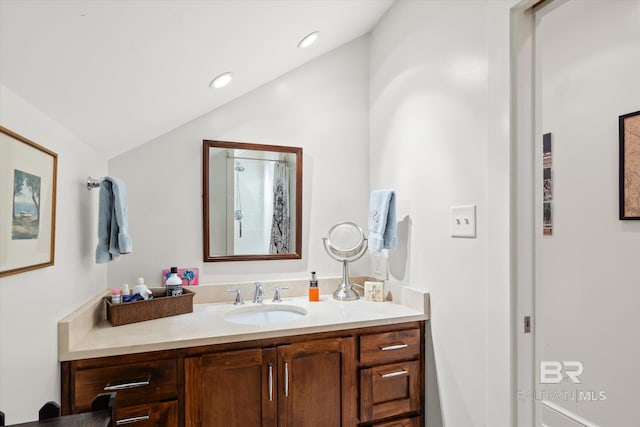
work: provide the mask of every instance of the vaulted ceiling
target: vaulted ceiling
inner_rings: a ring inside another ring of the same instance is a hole
[[[78,137],[110,158],[144,143],[228,102],[306,62],[370,31],[394,0],[39,0],[0,0],[0,83],[70,130]],[[222,89],[209,89],[213,77],[226,71],[232,71],[235,79]],[[319,41],[305,49],[296,48],[300,38],[314,31],[320,31]]]

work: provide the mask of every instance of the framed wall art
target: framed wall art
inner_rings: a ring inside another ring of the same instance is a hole
[[[619,116],[619,220],[640,220],[640,111]]]
[[[553,187],[552,164],[552,133],[547,133],[543,135],[543,235],[550,236],[553,234],[553,217],[552,213],[553,203]]]
[[[11,275],[49,266],[54,265],[57,162],[57,154],[34,142],[0,126],[0,277]]]

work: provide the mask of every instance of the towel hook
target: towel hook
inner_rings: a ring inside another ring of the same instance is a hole
[[[102,180],[89,177],[87,179],[87,188],[89,191],[93,189],[94,188],[99,188]]]

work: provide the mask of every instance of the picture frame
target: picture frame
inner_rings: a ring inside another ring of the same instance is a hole
[[[177,274],[182,280],[182,286],[192,286],[199,285],[199,279],[200,277],[198,268],[178,268],[178,272]],[[162,269],[162,285],[165,286],[167,278],[171,275],[170,269]]]
[[[55,253],[56,187],[57,185],[57,154],[50,150],[0,125],[0,278],[54,265]]]

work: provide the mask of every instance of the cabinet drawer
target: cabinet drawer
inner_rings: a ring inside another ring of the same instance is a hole
[[[366,422],[419,411],[421,407],[420,396],[420,362],[416,360],[364,369],[360,371],[361,384],[360,393],[361,422]]]
[[[410,329],[384,333],[364,335],[360,338],[360,360],[362,366],[369,366],[379,364],[388,363],[411,359],[417,359],[420,355],[420,329]]]
[[[116,366],[75,371],[72,392],[73,397],[72,406],[72,412],[82,412],[90,409],[92,401],[97,394],[112,391],[117,392],[117,407],[122,407],[161,400],[167,400],[177,397],[177,363],[174,359]]]
[[[413,418],[404,418],[396,420],[373,424],[372,427],[420,427],[419,424],[420,417],[415,417]]]
[[[116,408],[116,426],[129,425],[137,427],[150,427],[154,426],[173,427],[178,427],[178,404],[176,400],[166,402],[145,404],[120,408]]]

